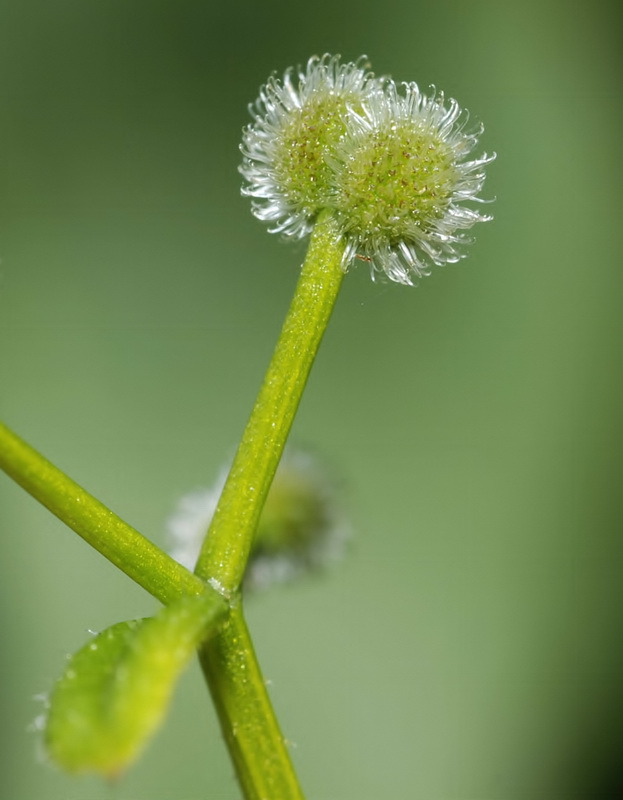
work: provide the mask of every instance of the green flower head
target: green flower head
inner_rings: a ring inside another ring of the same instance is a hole
[[[249,109],[255,121],[244,130],[241,148],[244,158],[240,169],[247,182],[242,194],[255,198],[252,211],[258,218],[271,224],[270,232],[279,232],[299,239],[310,232],[316,215],[330,203],[333,184],[332,170],[327,159],[346,132],[351,108],[361,111],[363,98],[368,95],[374,78],[361,68],[363,57],[356,63],[340,64],[339,56],[326,55],[321,58],[313,57],[308,61],[305,71],[288,69],[282,81],[273,76],[260,91],[259,99]]]
[[[443,93],[422,94],[415,82],[399,85],[388,79],[378,79],[363,70],[361,61],[340,66],[338,57],[310,58],[306,72],[298,72],[298,87],[294,86],[292,70],[286,72],[283,83],[273,77],[263,89],[252,111],[254,122],[245,129],[242,148],[244,159],[241,171],[247,182],[243,192],[255,198],[253,210],[258,218],[272,223],[271,230],[300,238],[309,232],[319,211],[330,208],[338,220],[345,242],[344,268],[357,257],[370,263],[373,277],[380,273],[399,283],[412,284],[415,278],[429,273],[430,267],[461,259],[461,245],[470,241],[464,232],[476,223],[492,219],[471,206],[484,202],[479,195],[485,179],[484,168],[496,155],[470,158],[483,128],[466,129],[468,117],[453,99],[446,102]]]

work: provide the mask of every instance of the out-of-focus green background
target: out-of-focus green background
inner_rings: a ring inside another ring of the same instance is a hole
[[[416,289],[371,283],[363,263],[348,277],[295,426],[294,437],[321,450],[345,478],[357,533],[348,561],[324,580],[310,580],[248,602],[248,613],[266,675],[310,800],[584,800],[622,796],[623,548],[621,541],[622,348],[620,15],[617,2],[407,0],[232,3],[191,0],[5,0],[0,6],[0,414],[13,428],[144,533],[163,545],[164,522],[181,493],[211,483],[242,429],[292,292],[304,250],[267,235],[239,194],[238,145],[247,106],[268,74],[327,51],[352,59],[366,52],[378,73],[442,87],[487,124],[482,149],[498,151],[485,193],[496,197],[495,222],[479,228],[467,262],[437,270]],[[154,611],[155,603],[2,475],[0,482],[1,575],[0,796],[14,800],[237,800],[239,794],[198,669],[185,675],[167,725],[126,778],[114,788],[88,778],[70,780],[41,762],[29,724],[41,709],[32,696],[47,689],[90,630]]]

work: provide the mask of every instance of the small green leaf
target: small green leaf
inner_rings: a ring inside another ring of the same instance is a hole
[[[103,631],[72,656],[64,673],[53,689],[44,735],[48,753],[60,767],[71,773],[95,772],[111,778],[119,775],[138,755],[163,718],[177,679],[199,644],[210,635],[226,605],[217,596],[184,597],[166,608],[154,617],[119,623]]]

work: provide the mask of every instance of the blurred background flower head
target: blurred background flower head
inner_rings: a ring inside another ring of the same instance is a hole
[[[290,446],[285,449],[262,511],[244,579],[245,589],[265,589],[275,584],[290,582],[306,574],[322,572],[343,558],[345,546],[351,535],[351,526],[346,514],[339,486],[328,467],[309,451]],[[229,470],[228,466],[222,469],[213,486],[184,495],[169,518],[167,526],[172,557],[189,569],[194,569],[204,537],[210,525]]]

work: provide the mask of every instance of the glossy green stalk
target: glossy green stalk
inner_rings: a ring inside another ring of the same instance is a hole
[[[204,582],[180,565],[82,488],[4,425],[0,422],[0,468],[54,514],[115,565],[164,604],[168,604],[184,595],[200,594],[205,591],[212,591]]]
[[[241,583],[260,513],[277,467],[312,365],[335,303],[344,274],[341,264],[344,251],[344,242],[334,218],[329,212],[322,212],[316,224],[290,309],[283,326],[275,351],[244,433],[202,549],[195,571],[203,580],[208,580],[226,596],[234,594]]]
[[[223,733],[245,800],[304,800],[287,748],[266,689],[266,684],[259,667],[249,632],[240,605],[231,610],[226,622],[222,624],[212,638],[200,648],[200,661],[218,713]]]

